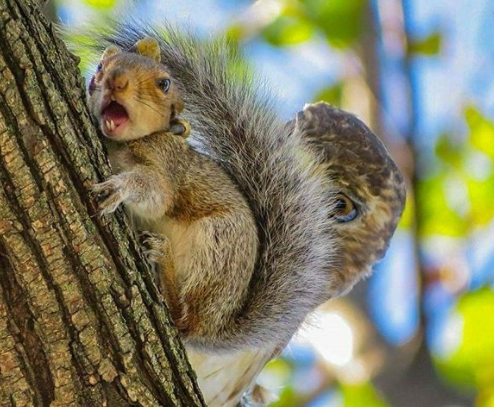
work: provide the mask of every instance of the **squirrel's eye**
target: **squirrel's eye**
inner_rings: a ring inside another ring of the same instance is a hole
[[[166,94],[168,92],[171,84],[171,80],[167,78],[163,79],[161,79],[157,80],[157,86],[163,90]]]
[[[103,65],[101,61],[97,66],[96,68],[96,72],[100,72],[102,68]]]
[[[334,209],[334,218],[339,222],[348,222],[354,220],[357,216],[358,213],[357,208],[353,201],[344,194],[338,194],[336,197],[336,201]]]

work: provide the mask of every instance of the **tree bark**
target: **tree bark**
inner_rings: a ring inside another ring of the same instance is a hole
[[[88,192],[89,186],[110,176],[108,163],[85,106],[83,84],[76,61],[43,17],[34,0],[0,0],[0,406],[205,406],[171,319],[122,212],[108,218],[98,217],[94,199]]]

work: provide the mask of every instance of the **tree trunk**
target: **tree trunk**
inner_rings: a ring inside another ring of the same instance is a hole
[[[0,0],[0,406],[205,406],[171,319],[122,212],[108,218],[98,217],[94,199],[88,192],[89,186],[110,176],[108,164],[84,103],[83,83],[77,68],[77,62],[57,37],[32,0]]]

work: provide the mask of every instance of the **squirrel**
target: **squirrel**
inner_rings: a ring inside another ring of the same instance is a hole
[[[325,270],[332,258],[333,245],[328,197],[319,180],[299,164],[294,141],[284,134],[285,125],[276,121],[267,108],[265,117],[251,118],[273,132],[264,138],[244,140],[241,133],[222,134],[215,142],[220,150],[215,152],[218,162],[225,164],[227,159],[249,184],[232,176],[212,159],[196,152],[183,137],[170,130],[181,125],[188,129],[187,123],[177,117],[183,108],[180,86],[159,62],[160,51],[156,40],[145,36],[123,52],[115,46],[109,46],[104,52],[88,88],[88,106],[104,134],[114,175],[92,188],[100,198],[99,206],[103,214],[112,213],[122,202],[140,229],[165,235],[167,239],[161,251],[154,239],[155,259],[162,267],[162,289],[194,367],[201,369],[204,354],[223,355],[228,358],[242,350],[255,355],[261,349],[262,366],[287,343],[308,312],[325,299],[334,277]],[[254,377],[250,378],[230,402],[215,401],[204,392],[209,406],[223,406],[235,404]],[[256,205],[252,205],[237,185],[257,190]],[[160,253],[168,249],[173,259],[166,259]],[[248,128],[248,122],[239,123],[239,131]],[[225,125],[222,118],[213,118],[219,126]]]
[[[192,122],[196,137],[202,140],[209,157],[202,156],[188,145],[184,139],[166,131],[183,105],[177,95],[187,89],[186,80],[177,81],[158,61],[160,48],[149,35],[144,46],[140,47],[143,36],[122,52],[112,45],[106,49],[89,87],[88,106],[111,144],[109,154],[117,175],[94,187],[95,192],[106,197],[101,203],[103,213],[113,212],[121,202],[152,231],[168,234],[176,262],[194,261],[187,276],[175,276],[181,279],[188,279],[195,292],[188,295],[183,305],[190,309],[192,315],[184,318],[178,327],[199,344],[215,351],[251,348],[290,338],[310,310],[326,299],[335,277],[326,271],[332,259],[333,238],[328,194],[322,186],[322,180],[311,175],[311,170],[300,165],[295,147],[296,137],[287,137],[284,124],[277,120],[268,100],[257,102],[257,118],[228,106],[227,117],[220,117],[221,107],[215,112],[209,104],[221,105],[226,102],[212,88],[200,107],[208,122]],[[192,229],[174,246],[173,239],[182,232],[177,225],[157,225],[152,223],[169,222],[168,215],[183,216],[186,224],[202,215],[208,221],[215,221],[217,216],[231,213],[238,208],[243,212],[236,221],[238,225],[225,224],[223,228],[240,230],[243,236],[227,237]],[[215,326],[209,314],[206,323],[202,323],[194,312],[199,312],[211,302],[215,309],[238,301],[242,303],[229,319],[223,314],[221,330],[203,340],[191,337],[198,324]],[[228,266],[216,271],[221,277],[212,288],[220,291],[222,284],[245,284],[244,289],[226,294],[208,293],[203,262],[216,261],[216,249],[232,245]],[[229,97],[243,104],[254,97],[246,86]],[[198,246],[211,241],[221,241],[213,252]],[[163,81],[170,87],[168,96],[160,87]],[[190,204],[203,205],[196,214]],[[198,244],[190,254],[190,242],[196,240]],[[171,189],[173,182],[183,182],[175,190]],[[209,87],[205,77],[204,89],[196,89],[202,93]],[[214,126],[215,132],[209,131],[205,125]],[[195,202],[199,193],[204,202]],[[134,105],[138,105],[137,115],[132,110]],[[191,105],[188,110],[198,109],[198,105]],[[183,148],[178,161],[179,147]],[[150,166],[154,171],[144,172]]]
[[[251,274],[235,267],[223,270],[229,278],[245,278],[243,291],[224,292],[212,298],[216,306],[238,301],[243,304],[205,337],[191,335],[189,324],[206,323],[211,316],[214,325],[215,315],[202,314],[206,321],[197,321],[199,308],[189,308],[194,318],[185,318],[181,327],[189,357],[208,405],[230,407],[236,404],[247,389],[247,395],[259,394],[253,381],[266,363],[283,349],[309,313],[325,301],[346,291],[362,277],[369,274],[372,264],[383,256],[403,210],[405,195],[404,183],[396,166],[378,139],[357,119],[326,104],[309,105],[292,121],[286,124],[280,121],[273,109],[274,101],[254,74],[230,68],[242,58],[224,41],[204,42],[165,25],[155,28],[134,20],[130,25],[120,26],[116,24],[106,32],[90,34],[97,45],[112,44],[130,52],[139,51],[136,43],[146,37],[158,39],[161,66],[153,50],[155,63],[161,71],[165,69],[186,104],[181,115],[193,125],[189,141],[166,131],[181,110],[180,102],[161,105],[158,100],[143,96],[149,109],[173,113],[158,132],[125,144],[155,142],[156,147],[170,136],[185,141],[217,164],[216,171],[227,173],[225,184],[237,187],[246,203],[255,224],[257,251],[251,252],[255,260]],[[168,291],[181,293],[176,281],[164,281],[165,296],[174,298]],[[100,112],[95,111],[103,130],[119,125],[119,116],[105,125]],[[200,288],[203,283],[202,267],[197,267],[190,276]],[[255,400],[244,398],[244,405],[265,402],[264,395]],[[220,245],[235,245],[234,240],[225,239]],[[140,75],[135,74],[130,78],[138,85]],[[174,312],[175,323],[182,316]],[[92,79],[89,90],[96,88]],[[171,241],[175,231],[169,229]],[[223,277],[217,288],[226,282]],[[202,298],[203,287],[198,292]]]
[[[101,214],[112,213],[122,202],[139,229],[163,236],[163,243],[157,235],[149,237],[150,251],[159,265],[163,291],[175,322],[185,342],[197,347],[222,347],[220,331],[240,313],[245,302],[257,258],[258,245],[257,228],[252,212],[236,185],[215,162],[193,150],[183,137],[177,137],[177,129],[189,132],[189,126],[177,117],[184,107],[175,81],[159,62],[159,42],[149,37],[135,43],[136,52],[122,52],[113,46],[106,49],[88,88],[88,105],[106,138],[110,163],[115,174],[105,181],[93,186],[93,190],[99,197]],[[217,298],[229,298],[219,302]]]

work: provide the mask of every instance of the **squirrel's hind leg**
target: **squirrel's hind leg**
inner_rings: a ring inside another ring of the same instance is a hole
[[[145,249],[144,253],[150,263],[155,266],[155,271],[157,275],[158,284],[172,315],[173,320],[176,324],[181,314],[179,300],[178,289],[176,283],[175,267],[171,245],[169,240],[165,235],[161,234],[146,232],[141,232],[142,243]]]

